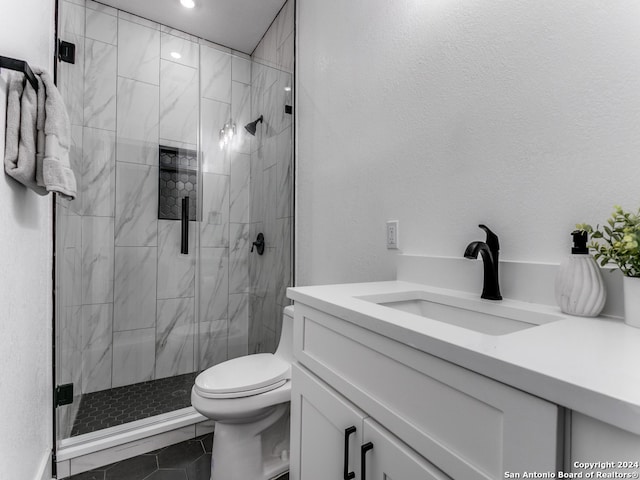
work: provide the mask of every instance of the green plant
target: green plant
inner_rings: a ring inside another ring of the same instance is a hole
[[[597,225],[595,229],[590,224],[577,224],[576,228],[585,231],[591,235],[592,241],[588,246],[595,251],[595,257],[603,267],[608,263],[615,263],[625,276],[640,277],[640,209],[635,213],[626,212],[619,206],[615,206],[612,215],[607,221],[607,225]]]

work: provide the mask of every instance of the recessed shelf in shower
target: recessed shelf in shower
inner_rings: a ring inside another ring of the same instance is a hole
[[[158,219],[181,220],[181,212],[182,198],[189,196],[189,221],[196,221],[198,182],[198,170],[197,151],[160,145],[159,150],[159,178],[158,201]]]

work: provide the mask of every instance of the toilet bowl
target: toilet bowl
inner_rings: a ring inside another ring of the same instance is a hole
[[[211,480],[269,480],[289,469],[289,406],[291,395],[291,382],[293,307],[284,308],[282,330],[277,350],[274,354],[256,354],[232,359],[209,368],[198,375],[191,393],[192,406],[201,414],[215,421],[215,431],[212,453]]]

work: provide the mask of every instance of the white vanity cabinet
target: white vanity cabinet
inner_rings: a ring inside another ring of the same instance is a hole
[[[294,328],[294,365],[292,398],[291,480],[318,480],[352,478],[359,480],[392,478],[396,480],[436,479],[485,480],[504,478],[507,472],[554,472],[561,468],[560,409],[553,404],[455,365],[365,328],[296,301]],[[357,429],[348,438],[347,470],[354,476],[344,476],[345,430],[350,427]],[[366,479],[361,476],[362,446],[370,442],[374,448],[365,453]]]
[[[294,366],[292,398],[292,453],[290,475],[291,479],[318,480],[352,478],[366,480],[383,480],[390,478],[397,480],[445,480],[449,478],[414,452],[392,434],[328,386],[300,367]]]

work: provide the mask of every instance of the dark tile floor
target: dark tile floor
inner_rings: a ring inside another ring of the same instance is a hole
[[[69,477],[69,480],[209,480],[210,476],[211,453],[213,434],[208,434],[203,436],[167,447],[129,459]]]
[[[191,406],[190,396],[191,390],[198,372],[125,386],[83,395],[78,412],[71,433],[71,437],[79,435],[173,411],[182,408]]]
[[[156,451],[72,476],[67,480],[210,480],[210,470],[213,433],[160,449]],[[277,480],[290,480],[287,473],[277,477]]]

